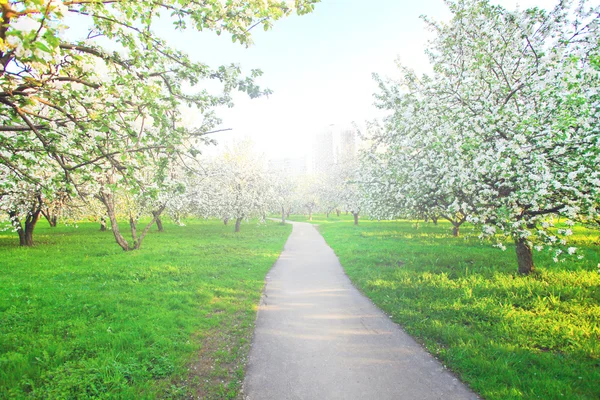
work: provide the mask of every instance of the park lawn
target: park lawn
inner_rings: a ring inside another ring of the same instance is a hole
[[[514,247],[507,242],[507,250],[503,251],[481,242],[473,228],[463,228],[463,237],[453,238],[449,224],[441,223],[437,226],[421,223],[416,230],[414,222],[361,220],[359,226],[353,226],[352,215],[337,217],[314,216],[313,220],[329,245],[333,248],[353,283],[407,331],[419,340],[439,359],[486,399],[600,399],[600,273],[599,232],[576,227],[571,244],[580,248],[586,259],[555,264],[548,253],[534,253],[537,271],[528,277],[518,275]],[[294,216],[293,220],[306,220],[304,216]]]
[[[292,227],[271,222],[262,225],[252,222],[243,225],[240,233],[234,235],[232,225],[224,226],[222,222],[189,220],[184,227],[166,223],[164,233],[150,232],[139,251],[123,252],[115,243],[111,232],[100,232],[97,223],[83,223],[76,227],[49,228],[44,220],[36,227],[34,248],[18,248],[15,233],[0,232],[0,398],[104,398],[127,399],[182,398],[235,398],[239,393],[256,314],[265,275],[277,258]]]

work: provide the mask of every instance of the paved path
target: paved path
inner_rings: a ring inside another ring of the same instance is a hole
[[[281,255],[267,278],[267,283],[259,310],[244,386],[244,395],[246,400],[274,400],[297,399],[309,400],[350,399],[382,400],[473,399],[478,398],[377,308],[351,284],[334,253],[314,227],[306,223],[293,223],[293,232],[289,238]]]

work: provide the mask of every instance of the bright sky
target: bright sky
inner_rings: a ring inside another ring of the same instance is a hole
[[[218,133],[214,136],[222,144],[249,136],[269,158],[306,155],[310,152],[314,134],[333,124],[348,125],[353,122],[360,124],[379,115],[373,104],[373,94],[377,89],[372,77],[373,71],[385,76],[394,76],[396,58],[418,71],[426,72],[430,69],[424,51],[428,33],[419,15],[425,15],[436,20],[448,20],[450,15],[443,0],[321,0],[313,13],[301,17],[295,16],[277,22],[272,30],[265,32],[258,26],[254,33],[254,45],[248,48],[232,43],[230,37],[187,32],[167,35],[173,44],[189,53],[193,58],[213,66],[239,62],[245,72],[257,67],[265,73],[259,84],[274,90],[270,97],[251,100],[244,96],[237,96],[235,108],[218,110],[225,128],[233,128],[232,132]],[[552,7],[554,0],[491,0],[512,10],[518,4],[523,8],[534,6]]]

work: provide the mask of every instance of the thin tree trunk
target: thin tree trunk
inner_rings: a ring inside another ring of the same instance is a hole
[[[336,212],[337,217],[340,217],[340,210],[338,209],[335,210]]]
[[[51,228],[52,227],[53,228],[57,226],[57,216],[55,215],[51,215],[50,212],[42,210],[41,212],[48,222]]]
[[[438,217],[436,216],[432,216],[432,221],[435,226],[439,225],[438,224]]]
[[[223,217],[223,221],[224,225],[228,225],[229,219],[229,217],[225,217],[224,219]]]
[[[141,246],[142,242],[146,236],[150,229],[159,217],[164,210],[166,206],[166,204],[165,204],[158,210],[152,213],[153,214],[153,218],[151,222],[146,226],[139,237],[136,242],[135,249],[139,249]]]
[[[352,213],[354,217],[354,225],[358,225],[359,219],[359,214],[358,212],[356,213],[354,212]]]
[[[460,233],[460,225],[458,224],[453,223],[453,228],[452,232],[454,237],[459,237]]]
[[[313,210],[309,211],[309,221],[310,221],[314,220],[312,218],[312,211]]]
[[[118,223],[116,218],[112,196],[112,194],[108,193],[100,193],[99,198],[105,206],[107,211],[107,215],[110,221],[113,234],[118,245],[125,251],[130,250],[129,244],[119,231]]]
[[[157,226],[158,232],[164,232],[164,229],[161,218],[159,213],[158,215],[156,211],[152,211],[153,216],[155,217]]]
[[[236,219],[235,227],[235,231],[236,233],[240,231],[240,228],[241,222],[243,218],[241,217],[240,217]]]
[[[134,219],[132,215],[130,215],[130,217],[129,221],[132,239],[133,243],[133,247],[134,249],[138,248],[137,231],[137,223]]]
[[[533,255],[532,250],[528,243],[526,239],[522,238],[515,238],[516,251],[518,266],[518,272],[525,275],[529,274],[534,271]]]
[[[107,230],[106,217],[104,216],[100,218],[100,231],[104,232],[105,231]]]
[[[282,205],[281,212],[282,210],[281,218],[282,216],[282,221],[281,223],[282,225],[285,224],[286,220],[285,211],[285,209]]]
[[[449,221],[453,226],[452,233],[454,237],[459,237],[460,233],[460,226],[466,221],[467,217],[463,215],[462,217],[451,217],[442,214],[441,217]]]
[[[143,240],[156,220],[164,210],[165,206],[164,205],[158,210],[152,213],[153,214],[153,218],[149,224],[144,229],[139,237],[137,234],[137,223],[131,214],[129,220],[133,242],[133,246],[130,245],[120,232],[115,212],[112,194],[101,192],[98,197],[106,207],[108,217],[110,221],[113,234],[117,243],[125,251],[139,249]]]

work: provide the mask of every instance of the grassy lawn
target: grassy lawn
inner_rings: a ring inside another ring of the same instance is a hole
[[[534,253],[537,272],[529,277],[518,276],[514,248],[509,244],[504,252],[474,238],[452,238],[449,224],[420,224],[419,229],[408,221],[382,222],[361,220],[359,227],[353,226],[351,214],[340,218],[317,216],[313,219],[328,243],[335,251],[349,276],[358,287],[408,332],[419,340],[436,356],[486,399],[600,399],[600,274],[597,266],[600,261],[600,234],[579,227],[575,231],[573,243],[582,249],[586,259],[555,264],[547,253]],[[472,229],[465,228],[462,233],[475,235]],[[298,215],[294,220],[307,220]]]
[[[238,395],[264,277],[278,256],[291,229],[271,221],[266,225],[244,224],[239,234],[232,233],[233,226],[225,226],[219,221],[187,221],[185,228],[165,223],[165,233],[151,232],[139,251],[125,253],[115,243],[111,232],[100,232],[97,224],[85,223],[77,227],[48,228],[45,221],[40,221],[34,238],[37,244],[35,248],[18,248],[15,233],[0,232],[0,398],[103,398],[126,399],[183,398],[234,398]]]

